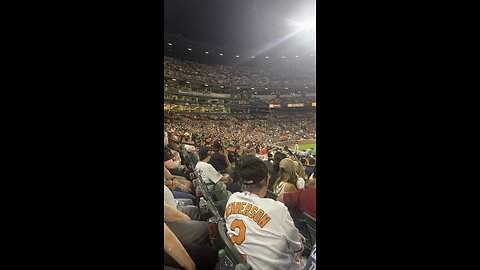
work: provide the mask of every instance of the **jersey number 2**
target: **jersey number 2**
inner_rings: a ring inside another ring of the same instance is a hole
[[[245,239],[246,227],[243,221],[239,219],[236,219],[231,223],[230,230],[234,231],[237,227],[239,230],[238,236],[234,235],[229,239],[235,244],[240,245],[244,242]]]

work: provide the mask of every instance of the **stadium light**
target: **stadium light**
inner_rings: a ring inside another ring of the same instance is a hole
[[[285,56],[280,57],[283,59],[284,59],[287,57]]]
[[[307,21],[298,22],[294,22],[295,25],[299,31],[309,30],[311,29],[315,29],[315,21],[313,20],[305,20]]]
[[[269,59],[269,56],[266,56],[265,59]]]
[[[254,59],[256,57],[252,56],[251,59]]]
[[[234,57],[238,58],[241,56],[237,55]]]
[[[173,44],[171,43],[166,43],[170,46],[173,46]]]
[[[297,56],[294,57],[299,58],[298,54]]]
[[[223,56],[223,53],[218,54],[221,56]]]
[[[209,54],[209,52],[207,51],[205,51],[205,54]]]
[[[188,51],[192,51],[192,49],[191,48],[187,48]]]

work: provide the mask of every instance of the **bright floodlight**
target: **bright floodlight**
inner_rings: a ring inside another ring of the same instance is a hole
[[[292,19],[290,22],[290,23],[293,28],[297,31],[300,32],[300,31],[313,30],[315,29],[315,20],[294,21]]]

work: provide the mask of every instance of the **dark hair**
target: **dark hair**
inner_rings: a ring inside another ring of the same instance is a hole
[[[278,172],[279,172],[279,167],[280,161],[287,157],[286,154],[285,154],[281,152],[277,152],[274,154],[273,161],[274,161],[273,166],[275,171]]]
[[[259,182],[254,184],[248,185],[246,185],[242,184],[241,190],[243,191],[247,191],[253,193],[262,189],[265,184],[265,181],[267,180],[263,180]]]

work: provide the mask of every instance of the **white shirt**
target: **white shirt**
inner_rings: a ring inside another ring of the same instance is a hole
[[[303,178],[299,177],[297,181],[297,188],[300,189],[304,189],[305,187],[305,180]]]
[[[198,162],[195,167],[195,171],[200,175],[205,183],[215,183],[215,184],[223,177],[211,164],[203,162],[204,161],[198,161]]]
[[[177,204],[174,198],[173,194],[169,188],[165,185],[164,186],[164,204],[167,204],[172,206],[176,208],[177,206]]]
[[[298,253],[303,250],[303,245],[300,240],[300,234],[294,223],[286,206],[282,203],[271,199],[261,198],[254,194],[247,192],[238,192],[231,195],[227,203],[225,214],[227,230],[227,235],[231,238],[239,253],[246,256],[246,261],[251,265],[253,269],[266,270],[272,269],[281,270],[297,270],[301,269],[301,264],[294,259],[295,252]],[[237,209],[241,211],[238,214]]]

